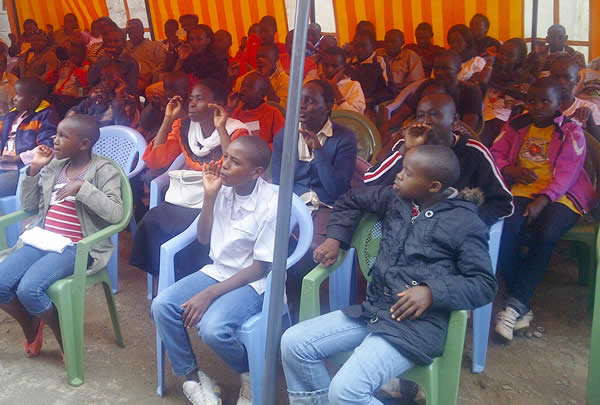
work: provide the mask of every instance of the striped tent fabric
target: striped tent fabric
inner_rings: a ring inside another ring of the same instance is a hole
[[[89,29],[92,21],[102,16],[108,16],[108,9],[105,0],[18,0],[14,2],[16,9],[16,14],[22,30],[23,20],[31,18],[35,20],[40,28],[45,30],[47,24],[52,24],[55,30],[62,27],[64,15],[68,13],[73,13],[77,16],[79,23],[81,29]]]
[[[362,20],[367,20],[375,23],[377,39],[383,39],[386,31],[393,28],[401,29],[405,35],[406,43],[415,43],[414,29],[420,22],[425,21],[431,23],[433,27],[435,44],[446,46],[446,33],[452,25],[461,23],[468,24],[472,16],[478,12],[487,15],[490,20],[490,29],[488,35],[503,40],[523,36],[523,0],[368,0],[333,0],[336,17],[336,24],[340,43],[345,43],[351,41],[357,23]]]
[[[232,50],[235,52],[239,47],[239,41],[246,35],[249,28],[253,23],[257,23],[263,16],[268,15],[274,16],[277,20],[279,41],[284,42],[288,27],[284,0],[221,0],[217,1],[211,0],[146,0],[151,14],[155,39],[165,39],[164,22],[171,18],[178,19],[179,16],[186,14],[198,14],[200,23],[209,25],[215,31],[221,29],[229,31],[233,38]]]

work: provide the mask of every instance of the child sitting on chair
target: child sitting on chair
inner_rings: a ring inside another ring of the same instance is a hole
[[[267,143],[258,137],[246,136],[233,141],[224,153],[223,164],[212,162],[203,166],[204,200],[198,224],[198,241],[204,245],[210,244],[210,254],[213,264],[209,264],[160,292],[152,303],[152,315],[175,374],[184,377],[183,391],[192,404],[221,404],[217,387],[198,366],[190,342],[186,328],[197,328],[201,338],[227,365],[242,375],[242,387],[237,404],[252,405],[248,359],[246,349],[236,337],[236,331],[253,315],[261,310],[266,283],[266,276],[273,258],[277,204],[277,191],[261,178],[270,161],[271,151]]]
[[[26,78],[18,80],[15,87],[16,94],[13,99],[14,107],[0,119],[0,197],[14,195],[16,191],[20,169],[31,162],[33,155],[33,149],[38,145],[52,146],[59,118],[53,106],[44,99],[47,94],[47,88],[44,82],[37,78]]]
[[[351,190],[336,202],[329,218],[327,232],[328,239],[314,251],[314,261],[330,267],[337,259],[340,245],[348,246],[364,211],[382,216],[382,241],[375,263],[370,270],[371,280],[368,285],[366,301],[298,324],[284,332],[281,344],[283,364],[291,405],[311,403],[346,403],[349,397],[357,403],[380,404],[372,395],[381,385],[417,365],[426,365],[443,353],[450,312],[463,309],[473,309],[491,302],[496,292],[496,281],[492,271],[487,242],[487,227],[477,215],[477,206],[463,198],[451,185],[457,181],[460,172],[458,159],[449,147],[436,145],[422,145],[411,149],[406,153],[403,170],[397,175],[393,187],[381,187]],[[325,358],[348,350],[354,353],[331,380],[324,362]]]
[[[1,253],[3,260],[0,264],[0,308],[13,317],[20,325],[25,335],[24,349],[27,357],[39,356],[43,341],[42,333],[45,322],[53,330],[62,352],[62,342],[58,314],[46,291],[54,282],[73,274],[77,249],[77,242],[109,225],[118,223],[123,215],[119,172],[108,159],[91,154],[92,148],[99,137],[99,129],[93,118],[83,115],[75,115],[60,122],[54,144],[54,151],[44,144],[35,147],[35,154],[22,184],[21,200],[24,211],[37,212],[37,218],[24,233],[16,246]],[[92,246],[89,255],[89,272],[100,270],[108,264],[113,248],[109,238]],[[49,250],[49,244],[55,245],[56,250]],[[61,240],[50,243],[54,238]],[[56,244],[62,244],[63,251]]]
[[[228,108],[232,108],[231,117],[245,123],[252,134],[260,137],[268,143],[272,149],[274,136],[284,127],[285,121],[284,117],[280,111],[275,107],[266,103],[265,100],[267,90],[270,85],[268,79],[260,74],[253,71],[244,76],[239,93],[233,93],[229,98]]]
[[[498,259],[498,272],[505,280],[508,297],[497,317],[495,331],[502,340],[512,341],[514,331],[528,327],[534,315],[530,308],[530,301],[547,268],[554,248],[562,236],[591,208],[596,194],[584,168],[586,153],[586,140],[580,125],[565,117],[560,111],[561,101],[561,86],[554,80],[546,77],[537,80],[530,86],[526,100],[528,113],[517,117],[505,125],[491,149],[498,167],[511,186],[511,191],[514,197],[514,215],[505,219]]]

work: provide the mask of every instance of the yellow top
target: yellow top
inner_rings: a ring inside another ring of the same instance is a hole
[[[518,197],[522,197],[533,198],[548,186],[551,182],[553,177],[549,159],[549,147],[554,130],[554,125],[542,128],[531,125],[519,152],[517,166],[533,170],[538,177],[536,181],[530,184],[514,183],[511,189],[513,196]],[[570,199],[565,194],[555,201],[565,205],[577,214],[581,214]]]

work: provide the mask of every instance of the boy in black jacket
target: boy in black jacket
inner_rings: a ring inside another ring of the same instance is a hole
[[[337,201],[329,218],[327,240],[314,251],[314,260],[328,267],[336,261],[341,244],[348,245],[364,211],[382,216],[382,238],[379,252],[371,271],[366,300],[362,303],[303,322],[287,330],[282,338],[281,349],[290,405],[314,403],[347,403],[376,404],[381,403],[371,395],[385,382],[415,366],[428,364],[443,351],[451,311],[476,308],[491,302],[496,292],[496,281],[492,271],[487,242],[487,228],[477,215],[477,207],[472,203],[455,197],[458,193],[450,187],[459,178],[459,162],[450,148],[434,145],[422,145],[407,151],[402,171],[396,176],[393,187],[377,187],[350,191]],[[323,360],[337,353],[352,350],[353,354],[331,381]]]
[[[451,147],[458,158],[460,166],[460,176],[454,187],[459,190],[466,187],[473,188],[479,188],[483,193],[484,201],[479,210],[479,215],[489,227],[500,219],[513,215],[512,195],[504,183],[502,176],[496,166],[493,157],[487,148],[478,141],[468,136],[453,132],[453,126],[456,120],[456,107],[451,96],[444,94],[431,94],[421,98],[416,111],[416,121],[432,127],[423,143],[430,144],[446,145]],[[396,143],[388,156],[376,165],[368,169],[364,176],[364,184],[369,185],[392,185],[395,177],[402,169],[404,152],[406,148],[404,138]]]

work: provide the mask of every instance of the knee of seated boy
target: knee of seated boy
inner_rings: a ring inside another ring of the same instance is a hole
[[[280,344],[281,350],[281,354],[283,363],[288,363],[293,362],[301,358],[300,348],[303,347],[302,340],[306,335],[304,328],[300,325],[296,325],[287,329],[282,336]]]
[[[338,374],[332,378],[329,388],[328,399],[331,404],[358,404],[365,403],[365,396],[372,393],[363,393],[358,391],[356,386],[349,384],[347,380],[338,377]]]

